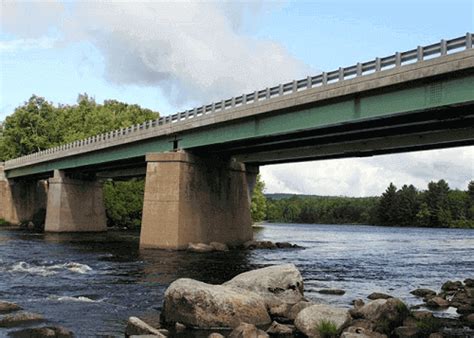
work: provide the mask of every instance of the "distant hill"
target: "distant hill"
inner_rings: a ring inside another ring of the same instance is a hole
[[[361,199],[374,198],[372,197],[358,197],[336,196],[325,196],[319,195],[299,194],[277,193],[271,193],[269,194],[264,194],[267,199],[277,200],[288,199],[292,198],[293,197],[303,198],[320,199],[339,199],[341,198],[354,200]]]

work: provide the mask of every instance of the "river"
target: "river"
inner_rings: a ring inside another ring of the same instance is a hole
[[[23,231],[10,228],[0,228],[0,299],[18,303],[27,310],[43,314],[51,324],[59,324],[72,330],[78,337],[103,336],[123,336],[127,318],[132,315],[147,318],[155,318],[161,307],[165,289],[174,279],[188,277],[211,283],[221,283],[244,271],[275,264],[294,263],[300,270],[305,281],[305,295],[312,300],[348,307],[354,298],[366,298],[371,292],[380,291],[400,297],[410,304],[416,304],[418,300],[408,293],[418,287],[437,289],[447,280],[461,280],[474,277],[474,230],[406,228],[348,225],[265,224],[254,232],[257,240],[288,241],[304,247],[304,249],[290,249],[239,251],[203,254],[160,250],[138,251],[139,232],[116,231],[100,234],[48,234]],[[347,293],[342,296],[320,294],[316,291],[323,288],[343,288]],[[0,328],[0,338],[9,332]]]

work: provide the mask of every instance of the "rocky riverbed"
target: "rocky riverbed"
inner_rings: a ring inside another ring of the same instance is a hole
[[[474,337],[474,281],[468,278],[463,282],[446,282],[439,293],[426,289],[417,289],[412,291],[423,302],[410,308],[400,299],[381,293],[371,293],[366,301],[359,299],[354,300],[352,308],[344,308],[311,302],[304,297],[304,281],[298,269],[292,263],[259,269],[243,273],[220,285],[207,284],[193,279],[181,278],[173,282],[166,291],[160,323],[154,327],[135,317],[130,318],[126,331],[126,336],[143,335],[151,335],[159,337],[178,336],[187,336],[179,333],[194,331],[193,335],[212,338],[224,337],[237,338],[258,337],[342,337],[346,338],[421,337]],[[436,317],[435,309],[454,307],[460,315],[457,319]],[[340,295],[342,290],[332,290],[326,294]]]

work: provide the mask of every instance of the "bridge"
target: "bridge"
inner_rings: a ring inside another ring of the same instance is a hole
[[[133,177],[146,177],[140,247],[145,248],[161,248],[182,249],[190,242],[205,242],[218,241],[236,245],[252,238],[249,202],[259,166],[268,164],[362,156],[461,146],[474,144],[474,65],[473,34],[467,35],[384,57],[231,98],[85,139],[11,160],[0,166],[0,217],[11,223],[28,220],[42,208],[46,209],[45,231],[58,232],[106,231],[106,220],[101,184],[104,179],[125,179]]]

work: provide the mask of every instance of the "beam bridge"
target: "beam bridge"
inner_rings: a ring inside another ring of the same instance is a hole
[[[141,247],[182,248],[190,241],[210,242],[215,240],[235,244],[251,239],[249,205],[249,198],[259,166],[269,164],[382,154],[470,145],[474,144],[474,65],[473,34],[467,35],[376,59],[256,91],[198,107],[150,121],[56,147],[8,161],[0,171],[0,217],[17,223],[34,211],[21,211],[28,207],[19,207],[23,194],[13,192],[20,185],[32,186],[39,180],[49,179],[47,198],[37,198],[47,201],[46,231],[78,231],[105,230],[105,222],[100,184],[101,180],[109,178],[122,179],[141,176],[146,178]],[[80,201],[88,201],[88,208],[81,208]]]

